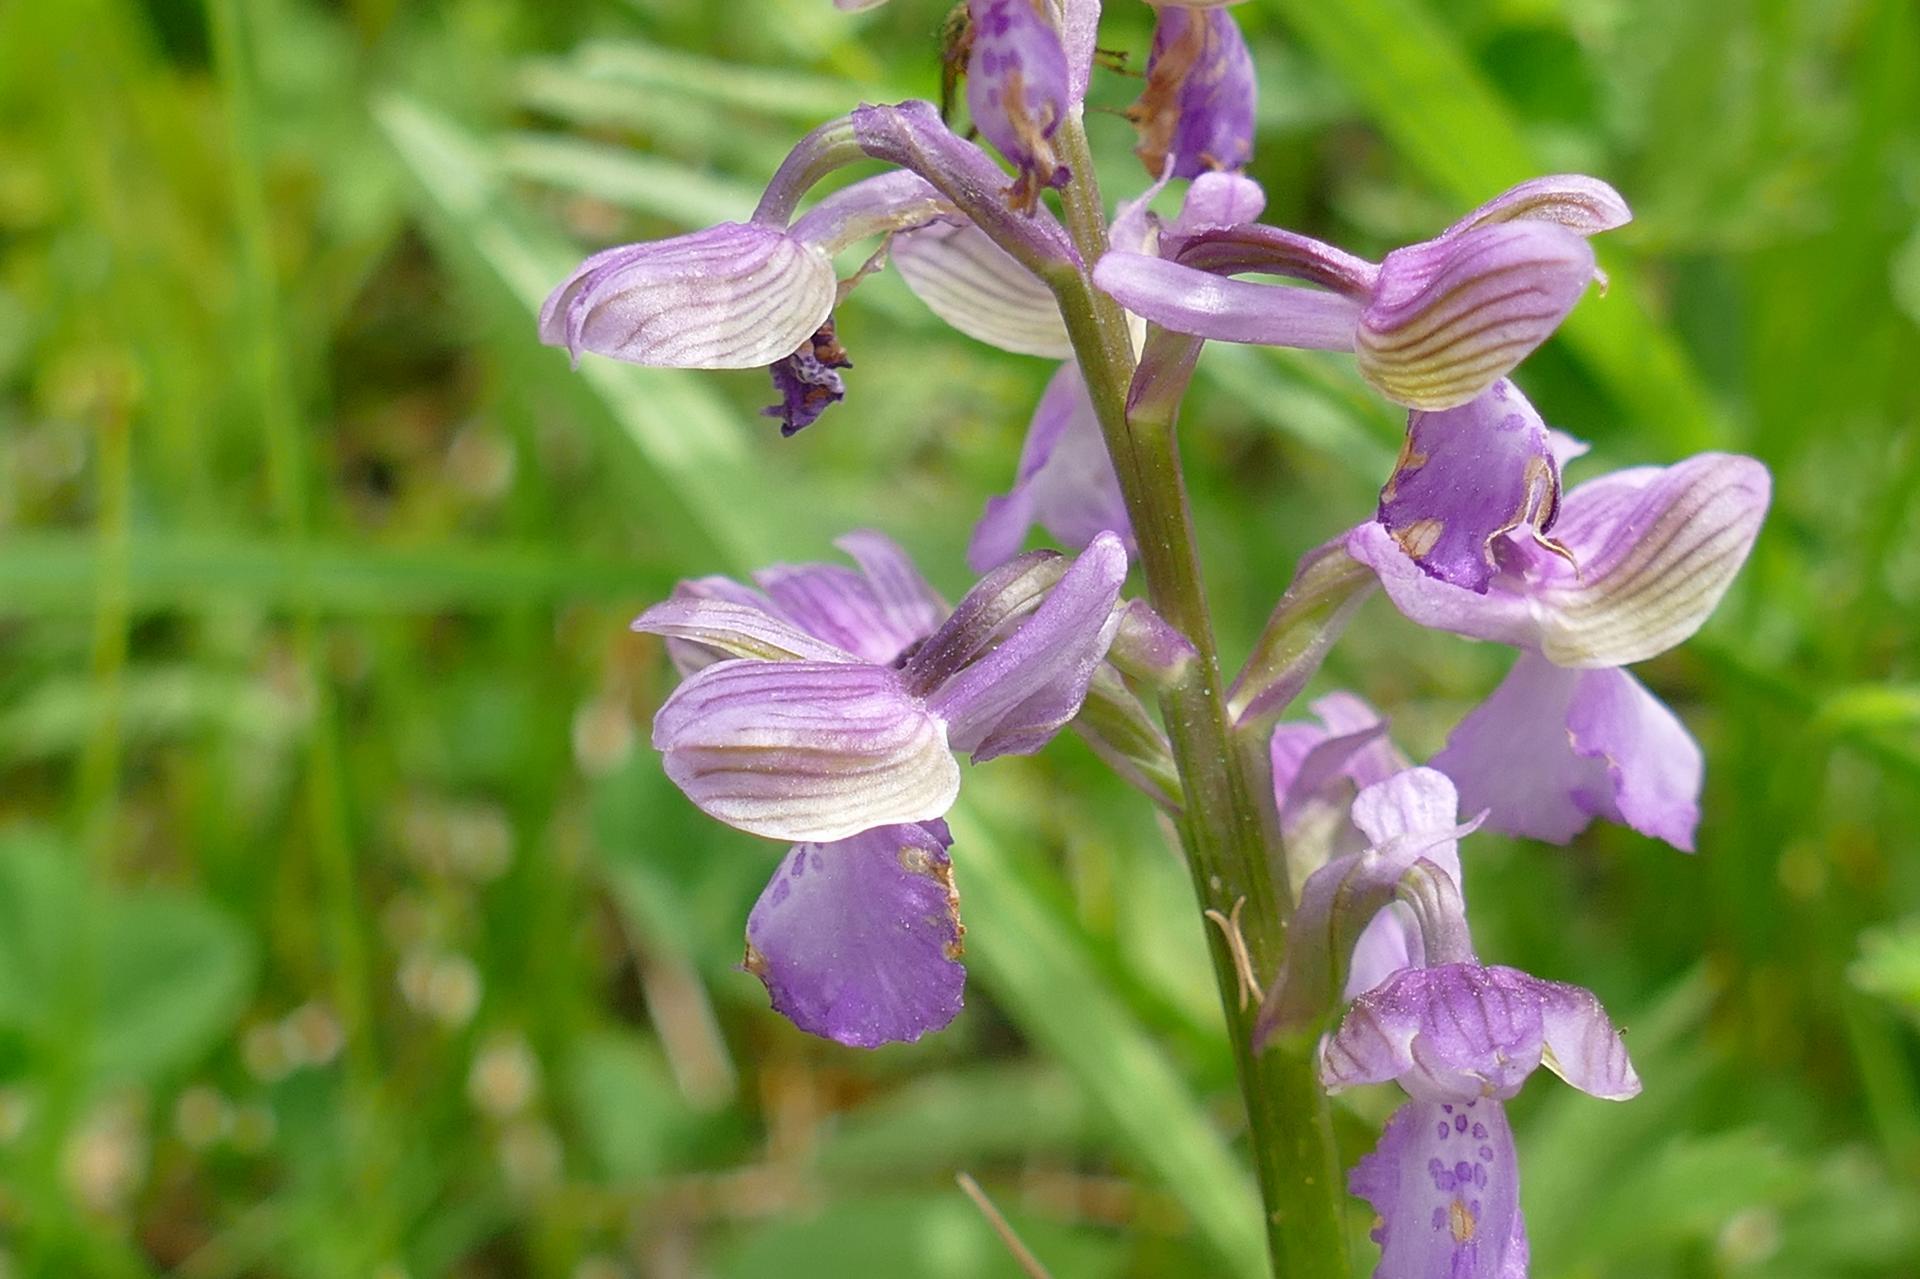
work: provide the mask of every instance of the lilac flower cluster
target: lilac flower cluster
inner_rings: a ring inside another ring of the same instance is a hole
[[[633,624],[663,639],[683,679],[652,725],[668,776],[704,812],[738,829],[793,845],[747,920],[746,966],[799,1028],[857,1047],[909,1040],[947,1024],[962,1006],[961,929],[948,813],[962,782],[956,759],[1032,753],[1072,725],[1128,780],[1192,825],[1229,819],[1187,803],[1194,778],[1239,753],[1266,759],[1279,844],[1257,863],[1282,868],[1285,949],[1251,1033],[1261,1048],[1313,1037],[1325,1090],[1396,1081],[1408,1097],[1350,1183],[1379,1213],[1380,1277],[1525,1275],[1527,1246],[1505,1102],[1540,1064],[1591,1095],[1624,1100],[1640,1088],[1621,1039],[1590,992],[1478,960],[1467,927],[1459,839],[1480,826],[1563,844],[1601,817],[1691,851],[1700,820],[1701,752],[1678,718],[1624,668],[1674,647],[1704,623],[1748,555],[1769,502],[1768,472],[1753,459],[1717,453],[1604,475],[1563,492],[1562,471],[1585,447],[1550,428],[1510,377],[1601,277],[1590,239],[1631,219],[1618,192],[1588,176],[1540,177],[1499,195],[1435,237],[1370,260],[1259,221],[1266,197],[1250,176],[1256,95],[1251,57],[1226,7],[1161,3],[1133,125],[1152,183],[1102,226],[1072,212],[1099,203],[1080,130],[1100,7],[1091,0],[969,0],[968,111],[1005,166],[943,122],[931,104],[863,105],[801,140],[748,220],[590,256],[546,301],[539,328],[548,343],[650,366],[771,371],[783,433],[800,431],[849,395],[833,313],[866,274],[888,261],[933,313],[974,340],[1059,363],[1033,414],[1010,490],[988,501],[967,553],[978,582],[949,610],[896,544],[873,532],[841,540],[855,567],[817,563],[688,581]],[[1138,407],[1178,395],[1205,339],[1351,352],[1361,378],[1409,413],[1404,447],[1372,514],[1307,557],[1226,703],[1225,741],[1194,748],[1150,709],[1219,700],[1221,678],[1205,623],[1121,598],[1132,558],[1144,560],[1150,600],[1173,596],[1164,548],[1176,540],[1186,496],[1114,465]],[[1350,693],[1320,698],[1313,721],[1277,722],[1374,585],[1413,623],[1518,649],[1512,671],[1423,767],[1388,741],[1385,720]],[[888,167],[798,209],[824,175],[867,160]],[[1149,204],[1170,180],[1188,182],[1177,215],[1156,217]],[[1087,334],[1114,302],[1128,315],[1105,348]],[[874,239],[881,247],[843,281],[835,255]],[[1036,524],[1075,555],[1021,551]]]

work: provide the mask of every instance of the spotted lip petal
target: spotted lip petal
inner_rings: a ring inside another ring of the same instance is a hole
[[[1382,263],[1374,297],[1361,319],[1354,343],[1361,373],[1389,399],[1415,409],[1453,409],[1478,397],[1550,336],[1594,277],[1594,252],[1583,236],[1554,223],[1522,220],[1492,224],[1394,251]]]
[[[895,235],[889,258],[911,291],[936,315],[963,334],[1003,350],[1064,360],[1072,356],[1072,346],[1051,291],[1029,270],[1021,265],[970,222],[945,218]]]
[[[662,705],[653,722],[653,745],[664,755],[667,774],[705,813],[739,829],[776,839],[821,842],[843,839],[879,825],[931,820],[945,813],[958,793],[959,773],[940,721],[902,687],[897,671],[862,663],[736,661],[718,663],[694,674]]]
[[[1497,570],[1495,537],[1522,528],[1537,537],[1553,526],[1559,503],[1560,476],[1544,421],[1512,383],[1502,378],[1465,406],[1443,411],[1412,411],[1406,439],[1394,472],[1381,492],[1377,521],[1422,569],[1440,580],[1484,595]]]
[[[1377,1215],[1372,1237],[1382,1248],[1374,1279],[1525,1279],[1529,1250],[1519,1201],[1517,1156],[1503,1106],[1495,1099],[1479,1099],[1456,1103],[1410,1100],[1394,1113],[1374,1150],[1357,1164],[1349,1178],[1349,1192],[1368,1201]]]
[[[736,369],[768,366],[791,355],[819,329],[833,306],[837,282],[826,255],[784,232],[764,225],[729,223],[665,240],[613,248],[589,258],[547,298],[539,317],[542,342],[567,348],[575,358],[587,351],[643,366],[697,369]]]
[[[962,1006],[965,975],[959,960],[962,935],[944,822],[885,826],[831,843],[802,843],[788,853],[748,917],[745,967],[766,985],[774,1009],[804,1031],[853,1047],[871,1048],[894,1042],[909,1042],[949,1024]]]

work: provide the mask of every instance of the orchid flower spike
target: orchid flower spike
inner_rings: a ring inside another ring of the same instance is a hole
[[[1376,265],[1305,237],[1252,223],[1221,228],[1184,246],[1175,260],[1141,253],[1109,252],[1095,268],[1095,282],[1130,311],[1166,328],[1208,339],[1355,352],[1362,375],[1390,400],[1411,408],[1447,411],[1475,400],[1551,334],[1598,273],[1588,237],[1629,221],[1628,206],[1610,186],[1593,178],[1561,175],[1524,182],[1479,208],[1432,240],[1397,249]],[[1246,271],[1286,275],[1319,287],[1311,289],[1223,278]]]
[[[1593,480],[1566,493],[1547,539],[1537,525],[1508,522],[1531,499],[1517,488],[1482,505],[1485,451],[1507,446],[1474,435],[1515,407],[1491,393],[1462,411],[1456,434],[1468,447],[1436,450],[1382,507],[1381,518],[1351,531],[1347,552],[1376,573],[1387,595],[1404,615],[1425,626],[1511,645],[1523,653],[1499,688],[1456,728],[1433,765],[1453,778],[1468,809],[1488,808],[1492,827],[1562,844],[1601,816],[1685,850],[1693,849],[1702,769],[1701,752],[1678,718],[1622,667],[1669,650],[1695,632],[1723,596],[1753,546],[1770,498],[1767,468],[1751,458],[1710,452],[1666,468],[1635,468]],[[1465,581],[1423,559],[1451,547],[1443,559],[1458,566],[1484,552],[1486,572]]]

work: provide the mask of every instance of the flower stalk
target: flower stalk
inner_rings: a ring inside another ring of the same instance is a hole
[[[1153,608],[1192,643],[1197,659],[1161,695],[1161,706],[1187,802],[1175,822],[1201,907],[1234,920],[1256,975],[1276,972],[1283,950],[1287,904],[1264,750],[1250,750],[1232,730],[1175,434],[1178,390],[1127,411],[1136,360],[1125,317],[1118,304],[1077,274],[1056,285],[1056,296],[1119,477]],[[1235,949],[1221,930],[1209,928],[1209,944],[1246,1109],[1275,1273],[1282,1279],[1339,1279],[1352,1273],[1343,1224],[1345,1191],[1327,1100],[1317,1081],[1308,1043],[1284,1042],[1257,1054],[1252,1047],[1257,998],[1248,998]],[[1107,248],[1104,211],[1080,120],[1064,122],[1056,140],[1073,177],[1061,192],[1067,230],[1089,270]]]

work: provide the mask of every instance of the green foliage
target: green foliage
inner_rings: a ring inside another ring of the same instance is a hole
[[[821,0],[732,4],[79,0],[0,8],[0,1271],[25,1275],[520,1276],[1018,1273],[952,1175],[972,1170],[1056,1275],[1257,1274],[1260,1236],[1191,892],[1150,811],[1071,742],[973,774],[954,824],[971,974],[967,1011],[945,1035],[868,1055],[802,1039],[738,968],[741,924],[777,852],[701,820],[660,776],[644,727],[668,682],[659,650],[624,623],[678,577],[823,556],[836,532],[871,524],[903,540],[951,595],[981,498],[1006,486],[1045,367],[948,335],[884,272],[842,310],[850,399],[791,442],[758,418],[762,380],[568,363],[533,342],[531,307],[585,249],[743,215],[797,131],[857,101],[937,93],[937,6],[906,0],[854,17]],[[1369,253],[1425,233],[1520,175],[1581,168],[1616,182],[1638,217],[1600,247],[1613,284],[1527,365],[1528,390],[1551,421],[1595,441],[1596,471],[1716,447],[1755,453],[1775,471],[1776,506],[1748,571],[1699,640],[1639,671],[1700,735],[1710,767],[1698,858],[1606,828],[1561,851],[1475,836],[1468,871],[1483,954],[1595,988],[1624,1024],[1648,1092],[1627,1106],[1593,1102],[1542,1078],[1514,1108],[1541,1279],[1905,1276],[1920,1266],[1920,639],[1920,269],[1920,17],[1902,0],[1504,3],[1257,0],[1237,7],[1265,79],[1258,176],[1275,219]],[[1225,648],[1243,653],[1298,555],[1368,510],[1401,428],[1337,357],[1210,349],[1182,430]],[[1416,631],[1372,605],[1324,674],[1394,710],[1398,738],[1421,755],[1500,675],[1498,652]],[[1112,201],[1144,186],[1119,109],[1138,81],[1101,71],[1089,125]],[[1102,43],[1142,55],[1149,11],[1112,0]],[[1356,1098],[1341,1140],[1357,1158],[1387,1097]]]

